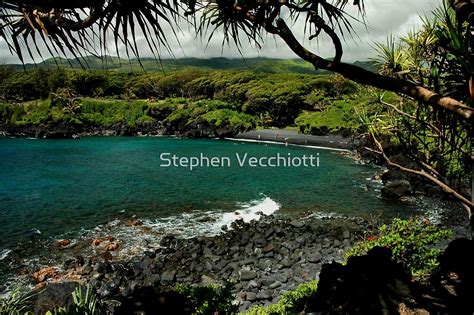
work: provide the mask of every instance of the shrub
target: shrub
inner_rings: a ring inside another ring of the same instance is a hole
[[[130,126],[135,126],[138,124],[147,123],[152,120],[146,117],[149,110],[149,104],[145,101],[140,100],[130,101],[122,101],[118,100],[114,101],[108,101],[92,99],[82,101],[81,110],[79,117],[83,122],[98,126],[109,126],[116,123],[125,123]]]
[[[206,113],[201,117],[206,121],[217,127],[223,127],[225,126],[235,130],[242,131],[248,130],[254,128],[256,123],[254,117],[249,115],[226,109],[218,109]]]
[[[79,94],[85,96],[92,96],[100,90],[98,89],[103,89],[107,83],[107,76],[105,73],[97,71],[81,71],[74,75],[71,81],[72,86],[75,91]]]
[[[202,75],[202,72],[198,71],[188,70],[184,70],[182,71],[178,71],[167,75],[161,78],[157,83],[156,87],[158,91],[158,95],[163,98],[170,97],[184,97],[189,95],[187,88],[187,84]]]
[[[358,85],[355,83],[347,79],[340,75],[333,75],[331,76],[318,76],[313,79],[311,83],[314,89],[323,91],[324,95],[329,97],[336,98],[340,98],[344,95],[352,94],[358,92]]]
[[[213,284],[208,286],[198,287],[181,284],[176,285],[175,291],[185,297],[186,301],[186,306],[192,314],[236,314],[238,309],[233,303],[232,288],[232,283],[228,282],[223,285],[224,286]]]
[[[3,83],[4,80],[6,80],[14,74],[15,72],[14,68],[11,66],[4,65],[0,65],[0,84]]]
[[[415,277],[422,277],[427,275],[434,271],[438,265],[438,257],[442,250],[433,246],[443,240],[450,238],[453,234],[451,230],[441,229],[432,224],[427,220],[419,218],[412,218],[405,220],[396,218],[390,225],[385,224],[380,227],[375,235],[370,236],[365,240],[358,243],[346,253],[346,258],[365,254],[371,249],[377,246],[389,248],[392,252],[394,258],[405,266]]]
[[[162,97],[157,86],[159,81],[163,76],[160,74],[144,74],[134,78],[126,84],[126,89],[130,95],[133,95],[141,99],[145,99],[151,97]]]
[[[31,296],[21,293],[17,288],[7,297],[0,298],[0,315],[14,315],[27,314],[27,304]]]
[[[62,68],[56,68],[54,69],[49,71],[48,78],[47,76],[48,86],[49,92],[55,92],[59,89],[65,88],[68,87],[69,82],[68,75],[66,70]]]
[[[77,287],[72,293],[72,297],[73,303],[67,307],[62,307],[46,313],[46,315],[90,315],[103,314],[104,312],[100,310],[103,308],[102,303],[98,296],[96,295],[92,286],[88,285],[85,292],[83,291],[81,287]]]
[[[298,286],[295,290],[286,292],[282,295],[280,300],[276,303],[270,305],[266,307],[260,306],[255,306],[246,312],[246,315],[270,315],[293,314],[301,313],[306,309],[307,303],[312,296],[316,293],[318,280],[314,280],[307,283],[303,283]]]

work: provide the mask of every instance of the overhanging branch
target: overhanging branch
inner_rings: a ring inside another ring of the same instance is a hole
[[[368,148],[366,149],[382,156],[386,162],[388,166],[392,167],[404,172],[412,174],[417,175],[426,179],[435,184],[439,187],[446,193],[450,195],[463,204],[463,205],[467,210],[469,215],[470,221],[473,214],[474,204],[469,200],[465,197],[434,176],[422,170],[417,170],[405,167],[390,160],[390,159],[385,153],[383,147],[379,141],[373,136],[373,139],[379,151]]]
[[[283,19],[277,19],[276,23],[278,29],[277,33],[296,54],[303,59],[311,63],[314,67],[331,71],[338,73],[356,82],[382,89],[404,94],[424,103],[431,105],[436,108],[446,110],[454,113],[463,120],[474,121],[474,109],[469,107],[454,99],[448,97],[444,97],[426,88],[419,86],[407,81],[380,75],[350,64],[335,62],[324,59],[305,48],[300,44],[286,24]]]

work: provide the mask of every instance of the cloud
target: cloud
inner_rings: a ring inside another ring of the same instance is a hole
[[[440,4],[440,0],[365,0],[366,14],[365,19],[367,23],[354,22],[355,36],[346,36],[344,43],[344,55],[343,59],[347,61],[366,60],[374,55],[373,44],[385,40],[389,34],[400,35],[411,29],[419,27],[421,22],[418,16],[427,14]],[[243,48],[240,53],[234,44],[222,46],[223,33],[219,31],[208,44],[206,39],[197,38],[194,29],[184,22],[179,23],[181,30],[178,34],[179,43],[175,40],[170,41],[171,50],[176,58],[185,57],[195,57],[199,58],[220,57],[241,58],[241,53],[245,57],[253,57],[260,56],[282,58],[298,58],[281,40],[270,35],[265,36],[261,49],[248,44],[246,38],[241,38]],[[324,57],[330,57],[334,54],[332,45],[329,37],[322,37],[309,43],[308,40],[303,41],[304,22],[301,20],[291,27],[298,39],[314,52]],[[19,63],[19,58],[11,55],[4,40],[0,38],[0,63]],[[142,33],[138,34],[137,41],[142,58],[153,56]],[[108,48],[109,54],[115,55],[115,45],[111,43]],[[358,18],[357,9],[351,7],[348,13]],[[172,56],[165,51],[161,51],[159,56],[166,59]],[[119,52],[122,57],[126,56],[124,47],[119,47]],[[165,34],[172,34],[170,27],[165,27]],[[42,49],[45,58],[49,57],[46,49]],[[31,58],[25,58],[27,62],[31,62]],[[35,61],[41,61],[40,57]]]

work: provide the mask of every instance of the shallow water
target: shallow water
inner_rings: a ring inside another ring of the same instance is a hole
[[[241,218],[246,221],[259,218],[260,214],[308,215],[314,217],[354,216],[365,217],[375,213],[387,218],[418,213],[422,207],[384,200],[379,197],[380,184],[370,179],[379,169],[370,165],[361,165],[337,152],[312,148],[219,140],[191,140],[171,138],[118,138],[85,138],[78,140],[45,140],[0,138],[0,241],[0,292],[17,286],[18,282],[30,285],[31,279],[28,274],[46,266],[60,266],[67,259],[76,255],[91,256],[100,254],[100,250],[91,245],[92,240],[106,236],[113,236],[122,242],[120,250],[114,253],[114,260],[125,259],[157,247],[162,236],[171,233],[187,237],[198,235],[213,235],[221,232],[221,227]],[[259,157],[315,155],[319,160],[319,167],[261,167],[239,166],[236,154],[246,155]],[[187,167],[160,167],[162,152],[184,156],[230,157],[231,165],[217,168],[205,167],[191,170]],[[72,239],[71,246],[66,249],[57,247],[54,241],[61,238]],[[138,227],[129,227],[126,222],[132,218],[141,220],[143,225]]]
[[[155,221],[165,230],[168,223],[170,229],[182,225],[193,226],[194,213],[222,213],[219,223],[226,223],[240,216],[251,218],[258,211],[289,213],[300,211],[311,211],[359,216],[364,216],[377,211],[388,217],[410,214],[418,210],[397,202],[391,202],[379,198],[378,184],[369,180],[377,169],[369,165],[360,165],[331,151],[289,146],[259,144],[220,140],[192,140],[168,138],[85,138],[78,140],[45,140],[0,138],[0,232],[0,257],[6,256],[6,250],[38,234],[43,238],[54,238],[64,234],[91,228],[111,221],[118,217],[136,217]],[[247,165],[239,168],[235,153],[253,156],[273,156],[277,154],[297,156],[319,154],[319,167],[254,168]],[[196,156],[202,153],[206,156],[227,156],[231,158],[231,167],[190,169],[181,167],[160,167],[160,154],[167,152],[181,156]]]

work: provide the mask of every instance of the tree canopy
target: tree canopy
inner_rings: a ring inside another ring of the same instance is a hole
[[[341,40],[344,36],[353,32],[353,18],[347,14],[347,6],[352,5],[356,6],[364,19],[364,0],[264,0],[218,0],[209,2],[188,0],[3,0],[0,5],[1,36],[6,40],[12,53],[23,60],[26,53],[33,57],[34,52],[43,55],[37,41],[43,41],[49,54],[64,55],[68,52],[76,55],[85,52],[99,54],[106,50],[106,44],[112,41],[118,51],[119,43],[124,44],[128,54],[139,56],[139,48],[137,44],[137,31],[141,30],[152,52],[158,55],[162,49],[170,49],[168,43],[169,37],[163,29],[166,23],[175,31],[179,20],[185,20],[194,25],[197,33],[206,34],[211,38],[217,30],[222,30],[226,41],[235,43],[237,48],[241,47],[240,34],[244,34],[252,43],[259,44],[267,33],[280,37],[298,56],[309,62],[317,69],[321,68],[339,73],[357,82],[404,94],[426,104],[455,113],[459,119],[473,121],[473,109],[464,101],[441,95],[420,84],[407,80],[372,73],[356,66],[341,62],[343,51]],[[303,18],[306,26],[304,36],[310,40],[316,39],[323,32],[331,38],[334,49],[334,58],[327,60],[303,46],[294,35],[290,23]],[[459,16],[460,23],[469,23],[472,27],[474,6],[470,0],[448,0]]]

